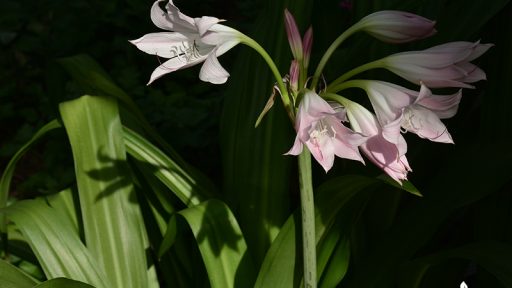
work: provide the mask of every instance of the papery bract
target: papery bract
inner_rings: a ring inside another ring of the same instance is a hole
[[[385,10],[383,11],[375,12],[363,18],[357,23],[355,25],[357,30],[365,31],[374,37],[382,41],[392,43],[404,43],[428,37],[436,33],[435,27],[435,21],[410,13],[402,11]]]
[[[386,125],[401,118],[400,125],[407,131],[412,132],[423,138],[428,139],[432,141],[446,143],[453,143],[452,138],[445,126],[440,120],[440,118],[449,118],[455,115],[462,95],[461,90],[454,94],[450,95],[433,95],[425,85],[421,85],[421,88],[419,92],[402,87],[391,83],[380,81],[371,81],[357,80],[364,84],[364,88],[367,92],[378,119],[382,125]]]
[[[236,30],[218,23],[222,21],[214,17],[206,16],[199,18],[192,18],[180,12],[171,0],[166,6],[166,13],[159,7],[160,0],[154,2],[151,11],[151,18],[154,24],[159,28],[172,31],[147,34],[140,38],[129,42],[146,53],[169,59],[156,68],[151,75],[148,85],[160,77],[168,73],[195,65],[204,62],[200,72],[200,80],[217,84],[224,83],[230,75],[220,64],[217,57],[223,54],[240,42],[242,34]]]
[[[487,79],[485,73],[475,65],[469,62],[480,56],[493,46],[492,44],[484,44],[459,41],[461,42],[452,42],[436,46],[420,51],[411,51],[394,54],[382,59],[382,67],[387,69],[409,81],[418,84],[422,82],[427,86],[432,88],[443,87],[459,87],[474,88],[468,84]]]
[[[406,180],[408,171],[412,171],[405,155],[407,151],[407,144],[400,132],[400,125],[401,117],[385,125],[381,125],[375,116],[369,111],[358,103],[347,100],[343,103],[347,112],[347,116],[353,130],[369,137],[360,147],[361,150],[366,157],[396,181],[401,183],[401,180]]]
[[[333,166],[335,156],[364,162],[359,152],[357,147],[366,141],[366,137],[347,128],[341,122],[346,119],[344,114],[334,110],[325,100],[312,91],[307,91],[299,105],[295,126],[297,134],[293,147],[285,154],[297,155],[301,153],[305,143],[313,156],[320,164],[326,172]]]

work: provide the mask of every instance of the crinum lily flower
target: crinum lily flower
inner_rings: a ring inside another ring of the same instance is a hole
[[[306,144],[313,156],[324,169],[327,172],[332,168],[335,156],[364,162],[358,150],[358,146],[362,145],[366,141],[366,137],[359,133],[354,132],[342,124],[346,117],[343,112],[336,111],[323,99],[314,92],[308,89],[299,105],[295,126],[297,134],[293,147],[285,154],[292,155],[298,155],[302,152],[303,144]]]
[[[367,92],[378,119],[383,126],[400,119],[400,126],[406,131],[412,132],[418,135],[419,137],[428,139],[432,141],[446,143],[453,143],[452,137],[448,132],[445,125],[439,120],[452,117],[456,114],[462,94],[461,90],[454,94],[450,95],[433,95],[427,87],[422,84],[419,92],[408,89],[391,83],[380,81],[357,80]]]
[[[407,144],[400,132],[400,125],[401,117],[385,125],[380,124],[375,115],[359,104],[345,98],[342,104],[346,109],[348,119],[353,130],[369,137],[360,147],[361,150],[366,157],[396,181],[401,184],[401,180],[406,180],[408,172],[412,170],[409,165],[405,155],[407,151]]]
[[[160,77],[168,73],[195,65],[204,62],[199,76],[202,81],[218,84],[225,83],[230,74],[220,65],[217,58],[239,43],[243,34],[236,30],[218,23],[222,21],[214,17],[206,16],[199,18],[192,18],[180,12],[171,0],[166,5],[166,12],[160,6],[161,0],[156,0],[151,9],[151,19],[156,26],[162,29],[172,31],[147,34],[140,38],[130,42],[146,53],[169,59],[154,70],[147,85]]]
[[[487,79],[485,72],[470,62],[485,53],[494,44],[484,44],[460,41],[458,42],[452,42],[432,47],[428,49],[420,51],[411,51],[394,54],[387,57],[379,61],[380,66],[415,84],[422,82],[427,86],[432,88],[447,87],[456,87],[475,88],[471,85],[467,84]]]

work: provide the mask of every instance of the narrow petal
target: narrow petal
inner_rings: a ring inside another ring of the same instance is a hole
[[[303,109],[312,117],[322,117],[327,114],[334,114],[336,113],[332,107],[328,103],[328,102],[323,99],[314,92],[309,89],[304,95],[303,99],[301,102],[304,108]]]
[[[312,155],[315,159],[324,169],[327,173],[332,167],[334,162],[335,155],[333,142],[331,138],[326,136],[319,139],[315,139],[315,141],[307,141],[306,144]]]
[[[407,179],[407,174],[410,169],[405,155],[400,156],[396,145],[390,143],[380,136],[376,136],[369,139],[366,143],[361,146],[362,151],[370,161],[380,168],[392,178],[396,181],[401,184],[401,180]]]
[[[413,97],[417,95],[417,92],[383,81],[365,81],[364,89],[365,89],[369,97],[370,101],[380,123],[384,125],[394,121],[400,117],[403,108],[409,105],[413,102]]]
[[[302,154],[303,146],[303,145],[301,141],[298,136],[295,139],[294,143],[291,149],[283,155],[299,155],[301,152]]]
[[[415,105],[408,108],[406,112],[404,117],[405,121],[403,127],[409,131],[414,133],[418,135],[419,137],[428,139],[435,142],[448,143],[453,143],[451,136],[448,132],[446,126],[442,123],[437,115],[433,112],[425,108],[418,105]]]
[[[467,62],[461,62],[463,63],[458,63],[457,66],[463,69],[467,72],[467,75],[461,80],[469,83],[473,83],[482,80],[486,80],[486,73],[474,64]]]
[[[209,54],[204,63],[200,71],[199,77],[202,81],[209,82],[215,84],[221,84],[226,82],[228,77],[229,77],[229,73],[222,67],[218,60],[214,50]]]
[[[193,66],[202,62],[206,59],[206,56],[200,56],[199,58],[195,58],[188,61],[180,57],[175,57],[166,61],[156,68],[153,72],[147,85],[151,84],[152,82],[166,74],[185,68]]]
[[[462,90],[460,90],[456,93],[451,95],[432,95],[428,97],[423,98],[417,101],[416,104],[420,105],[430,110],[436,114],[439,118],[444,119],[453,117],[457,112],[460,101],[462,97]]]
[[[217,24],[220,20],[217,18],[209,16],[202,16],[204,17],[194,19],[195,24],[198,29],[199,35],[201,36],[206,33],[207,30],[211,28],[214,24]]]
[[[140,38],[135,40],[129,41],[133,44],[139,49],[144,52],[153,55],[155,55],[166,58],[171,58],[177,56],[181,53],[183,53],[193,45],[189,43],[190,39],[188,35],[183,34],[174,32],[161,32],[157,33],[153,33],[147,34]]]
[[[219,24],[215,24],[209,28],[201,37],[201,41],[206,44],[214,46],[218,46],[223,44],[227,42],[232,42],[237,43],[232,46],[228,48],[230,48],[239,43],[242,36],[240,32],[234,29],[224,25]]]
[[[180,12],[180,11],[174,4],[172,0],[170,0],[166,6],[167,12],[168,12],[168,16],[173,26],[173,30],[179,32],[185,31],[193,32],[197,33],[198,32],[194,19]]]

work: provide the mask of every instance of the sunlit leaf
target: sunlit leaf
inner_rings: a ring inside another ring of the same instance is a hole
[[[99,265],[97,260],[90,252],[81,241],[70,219],[63,213],[54,208],[49,207],[43,198],[42,199],[26,200],[18,202],[6,208],[7,216],[14,221],[25,237],[36,256],[46,275],[50,279],[60,277],[64,277],[79,280],[87,283],[91,283],[98,287],[112,287],[106,275]]]
[[[148,281],[147,261],[145,253],[147,246],[147,241],[141,213],[134,196],[133,186],[127,164],[123,133],[116,100],[106,97],[84,96],[75,100],[62,103],[59,107],[64,125],[69,138],[74,158],[80,203],[83,219],[85,239],[88,248],[98,261],[99,267],[105,271],[112,283],[117,287],[144,287],[155,284]]]
[[[35,288],[94,288],[94,286],[78,281],[73,280],[65,278],[56,278],[44,282],[34,287]]]
[[[249,252],[243,235],[234,216],[227,205],[218,200],[208,200],[198,205],[179,211],[178,215],[182,216],[186,221],[194,234],[206,268],[211,287],[216,288],[243,287],[252,287],[255,277],[255,270],[253,261]],[[168,233],[175,233],[173,226],[169,225],[170,228]],[[163,242],[162,247],[169,247],[171,243]],[[173,241],[173,237],[166,237],[166,241]],[[161,249],[161,253],[166,251]],[[175,220],[171,219],[171,223]]]

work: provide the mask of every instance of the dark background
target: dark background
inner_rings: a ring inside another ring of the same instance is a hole
[[[295,163],[293,157],[281,156],[293,143],[293,132],[279,104],[256,130],[252,126],[270,94],[273,81],[267,68],[256,54],[247,47],[238,46],[218,59],[232,75],[226,84],[218,86],[200,82],[198,78],[199,66],[169,74],[146,87],[151,71],[159,64],[157,59],[138,50],[127,41],[158,30],[148,17],[152,1],[135,0],[121,1],[54,0],[22,1],[0,0],[0,167],[5,167],[8,160],[41,126],[58,116],[58,103],[87,93],[59,64],[59,59],[85,53],[97,61],[114,81],[133,98],[149,121],[186,160],[210,177],[221,189],[222,195],[239,215],[242,226],[251,224],[254,216],[239,210],[248,202],[257,201],[262,188],[274,198],[272,209],[284,209],[281,213],[270,212],[267,216],[272,223],[280,225],[296,205]],[[360,265],[371,263],[373,257],[387,257],[410,241],[418,242],[403,258],[418,257],[477,241],[495,241],[512,244],[511,160],[512,56],[512,6],[509,1],[418,0],[402,1],[283,1],[245,0],[239,1],[175,0],[181,10],[189,16],[210,15],[229,20],[225,23],[258,40],[276,60],[283,74],[287,71],[291,55],[287,46],[282,20],[282,9],[287,6],[295,14],[302,32],[312,23],[314,31],[312,68],[333,39],[351,24],[371,12],[383,9],[396,9],[414,12],[437,21],[438,34],[425,40],[403,45],[386,45],[365,35],[352,36],[335,54],[325,70],[326,80],[332,80],[348,69],[394,52],[424,48],[450,41],[478,41],[496,45],[474,62],[488,73],[488,81],[477,82],[474,90],[465,89],[458,114],[445,122],[456,144],[452,145],[433,143],[406,134],[409,145],[408,157],[413,170],[409,179],[426,196],[421,199],[393,190],[376,193],[365,212],[365,223],[374,244],[367,244],[370,252],[362,252]],[[23,158],[15,173],[12,196],[19,198],[57,192],[71,184],[74,176],[71,155],[65,134],[61,131],[42,141]],[[315,184],[339,175],[353,173],[374,176],[381,174],[377,168],[338,159],[334,168],[327,176],[315,163]],[[446,262],[449,267],[461,267],[458,272],[474,283],[469,287],[502,287],[475,263]],[[367,73],[361,77],[389,80],[414,88],[389,73],[380,70]],[[394,206],[389,222],[381,217],[387,206]],[[432,274],[440,278],[444,270],[442,264]],[[268,180],[263,188],[262,179]],[[409,229],[401,234],[394,232]]]

